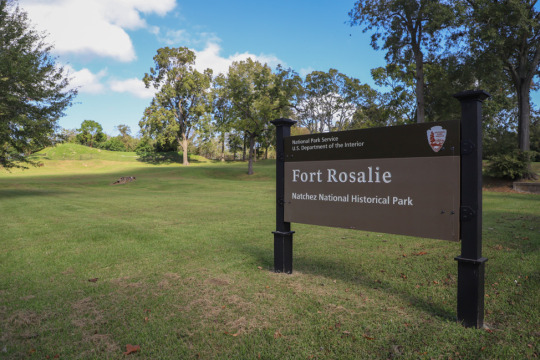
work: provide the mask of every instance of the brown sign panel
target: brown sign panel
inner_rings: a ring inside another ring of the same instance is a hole
[[[415,125],[400,127],[406,139],[400,139],[394,128],[369,129],[367,137],[363,131],[354,131],[357,140],[345,133],[317,134],[317,138],[338,139],[325,141],[335,145],[325,153],[321,148],[311,150],[290,148],[285,166],[285,188],[284,201],[285,221],[415,236],[459,241],[460,164],[459,149],[459,122],[446,122]],[[288,137],[285,142],[291,146],[299,146],[297,139],[312,141],[313,136]],[[346,142],[358,145],[345,152],[339,145]],[[407,149],[395,149],[395,142],[412,145]],[[355,153],[356,158],[350,158],[351,153]],[[387,137],[386,130],[391,133]]]

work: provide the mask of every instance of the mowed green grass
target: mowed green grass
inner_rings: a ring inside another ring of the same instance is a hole
[[[0,359],[123,359],[127,344],[139,345],[141,350],[128,356],[143,359],[278,359],[451,358],[455,359],[534,358],[540,354],[538,301],[540,293],[539,255],[540,235],[540,195],[484,192],[484,256],[490,258],[486,265],[486,329],[467,329],[455,322],[458,243],[294,224],[294,274],[273,274],[273,234],[275,227],[274,162],[257,162],[254,176],[246,176],[247,163],[199,163],[187,168],[173,164],[157,166],[129,160],[95,158],[62,160],[42,160],[46,166],[0,175]],[[136,176],[137,181],[123,185],[110,185],[121,176]]]

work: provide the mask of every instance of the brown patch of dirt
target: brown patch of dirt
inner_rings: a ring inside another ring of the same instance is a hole
[[[158,283],[158,287],[162,290],[165,289],[170,289],[181,282],[182,278],[179,274],[173,273],[166,273],[163,275],[164,279]]]
[[[96,350],[100,352],[113,353],[118,353],[121,349],[118,343],[115,342],[110,334],[95,334],[85,339],[87,342],[91,342],[95,347]]]
[[[231,279],[217,278],[209,278],[205,280],[197,286],[184,289],[184,294],[189,296],[192,299],[184,305],[180,305],[176,307],[179,313],[189,314],[190,317],[198,318],[201,323],[210,324],[217,327],[225,333],[236,336],[242,334],[246,334],[251,332],[268,326],[267,316],[268,312],[262,312],[257,303],[257,298],[251,300],[250,296],[243,296],[244,292]]]
[[[19,327],[26,327],[31,326],[40,325],[41,321],[41,317],[37,313],[27,310],[18,310],[12,315],[8,318],[8,323],[14,326]]]
[[[226,326],[229,330],[229,332],[238,334],[242,334],[248,332],[249,328],[252,328],[253,324],[249,324],[248,320],[243,316],[235,320],[230,321],[226,323]]]
[[[179,280],[183,278],[179,275],[180,274],[175,273],[166,273],[165,272],[164,277],[171,280]]]
[[[68,268],[64,271],[60,273],[63,275],[69,275],[74,274],[74,269],[72,268]]]
[[[255,310],[255,305],[251,302],[247,301],[243,298],[242,297],[235,294],[231,294],[233,295],[226,296],[225,299],[226,303],[232,306],[238,307],[239,308],[243,311],[249,312]]]
[[[141,288],[144,284],[140,282],[131,282],[129,277],[122,277],[124,278],[112,279],[111,282],[112,283],[122,288]]]
[[[331,303],[325,306],[325,310],[329,313],[331,314],[342,313],[344,312],[348,314],[352,314],[353,312],[344,307],[340,305],[336,305]]]
[[[205,281],[205,284],[207,284],[219,286],[225,286],[229,285],[229,281],[228,281],[224,279],[214,278],[210,278]]]
[[[90,345],[91,349],[80,353],[84,357],[96,357],[99,353],[99,358],[108,358],[108,355],[103,356],[103,354],[113,354],[118,353],[121,349],[118,343],[114,341],[112,335],[108,334],[100,334],[99,327],[106,323],[105,316],[96,303],[90,296],[77,301],[72,304],[71,323],[80,330],[82,334],[81,347],[86,349]]]
[[[88,297],[75,302],[72,306],[73,311],[72,316],[72,324],[80,328],[86,328],[95,326],[100,324],[104,322],[104,318],[103,314],[97,307],[92,298]]]
[[[483,180],[483,191],[503,192],[508,193],[519,193],[515,191],[513,189],[513,181],[511,180],[497,179],[496,178],[484,177]]]

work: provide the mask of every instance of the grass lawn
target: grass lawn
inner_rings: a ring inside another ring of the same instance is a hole
[[[533,195],[485,191],[483,237],[486,258],[485,319],[488,329],[467,329],[455,322],[458,243],[349,230],[294,224],[294,274],[273,274],[274,186],[274,162],[257,162],[254,177],[246,176],[247,164],[199,162],[189,167],[140,163],[131,153],[93,155],[86,158],[75,149],[71,157],[50,153],[42,154],[43,167],[0,174],[0,359],[125,359],[126,344],[141,346],[128,358],[154,359],[356,359],[372,358],[429,359],[530,359],[540,356],[540,250],[540,195]],[[110,185],[121,176],[136,176],[137,181],[123,185]]]

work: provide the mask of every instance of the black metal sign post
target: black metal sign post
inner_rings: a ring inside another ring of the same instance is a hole
[[[467,327],[474,327],[479,328],[483,327],[484,313],[484,274],[486,258],[482,257],[482,128],[481,124],[482,112],[482,102],[490,96],[486,91],[464,91],[453,96],[461,102],[462,111],[461,120],[461,195],[460,220],[461,254],[455,258],[458,262],[457,320]]]
[[[274,271],[292,274],[292,265],[293,253],[292,244],[294,232],[290,230],[290,222],[284,222],[284,207],[285,169],[284,138],[290,136],[290,128],[297,122],[293,120],[283,118],[271,121],[276,127],[276,209],[276,231],[273,232],[274,236]]]

